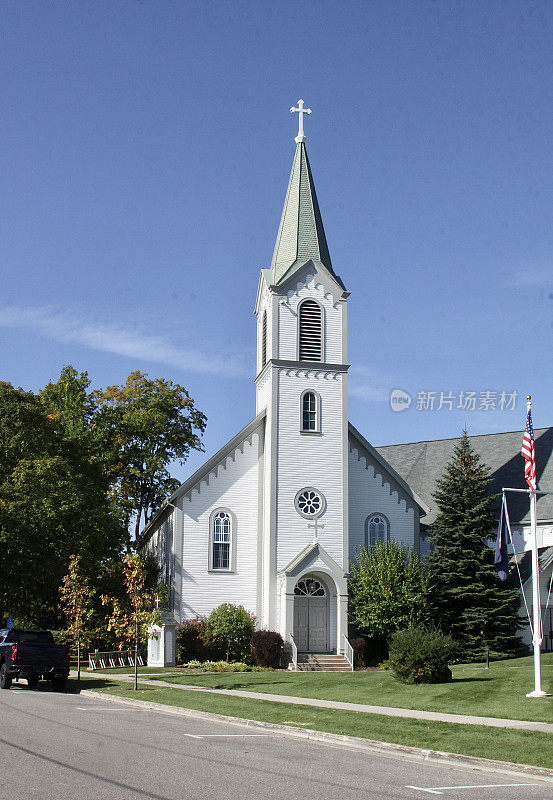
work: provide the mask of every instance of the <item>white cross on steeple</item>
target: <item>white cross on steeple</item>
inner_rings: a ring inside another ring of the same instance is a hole
[[[295,139],[296,143],[304,142],[306,138],[304,134],[303,121],[303,115],[306,114],[310,115],[312,113],[311,109],[304,108],[304,102],[302,98],[298,102],[298,107],[293,107],[290,109],[291,113],[299,113],[299,128],[298,135]]]

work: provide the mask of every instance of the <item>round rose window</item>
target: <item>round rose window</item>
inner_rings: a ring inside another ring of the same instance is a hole
[[[306,488],[299,491],[295,499],[295,505],[298,512],[303,516],[307,518],[313,518],[318,516],[324,511],[325,503],[324,496],[318,490],[311,488]]]

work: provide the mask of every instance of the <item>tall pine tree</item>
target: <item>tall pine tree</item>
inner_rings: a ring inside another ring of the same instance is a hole
[[[464,658],[468,660],[480,660],[487,645],[495,655],[512,655],[520,651],[520,642],[515,632],[520,624],[517,616],[520,600],[517,589],[508,581],[501,584],[494,569],[494,553],[485,541],[492,536],[497,523],[493,508],[496,498],[487,494],[487,488],[490,482],[489,471],[473,448],[465,430],[443,477],[438,482],[434,497],[438,504],[439,513],[431,531],[433,550],[430,558],[431,580],[430,602],[435,621],[459,643]]]

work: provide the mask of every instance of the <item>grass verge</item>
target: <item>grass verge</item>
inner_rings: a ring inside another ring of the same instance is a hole
[[[82,681],[82,688],[108,693],[124,698],[137,699],[179,707],[316,730],[412,746],[542,767],[553,768],[553,736],[537,732],[489,728],[478,726],[410,720],[355,712],[304,708],[288,704],[277,704],[266,701],[245,699],[155,686],[142,686],[135,692],[130,685],[100,677],[92,678],[85,676]]]
[[[193,674],[177,668],[158,669],[144,668],[141,677],[153,680],[164,680],[178,684],[261,692],[422,710],[544,722],[553,722],[553,698],[529,699],[524,695],[533,689],[533,659],[526,657],[491,663],[489,670],[482,664],[457,665],[453,667],[453,682],[443,684],[410,686],[399,683],[389,671],[363,671],[352,673],[298,672],[282,671],[251,673],[213,673]],[[543,655],[543,686],[548,691],[553,691],[553,653]]]

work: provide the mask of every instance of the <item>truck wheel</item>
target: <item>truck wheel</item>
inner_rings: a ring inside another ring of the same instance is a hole
[[[4,662],[0,667],[0,689],[10,689],[12,682],[12,677],[8,674],[6,665]]]
[[[66,678],[63,677],[59,678],[52,678],[51,680],[52,690],[61,692],[65,690],[66,686]]]
[[[31,676],[27,676],[27,683],[29,687],[30,688],[35,689],[38,687],[39,681],[39,676],[35,675]]]

